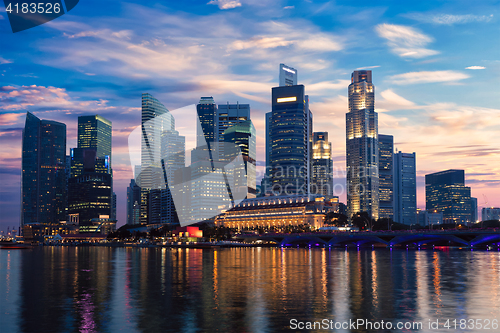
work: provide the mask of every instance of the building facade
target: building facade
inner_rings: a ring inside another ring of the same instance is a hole
[[[399,152],[394,155],[394,221],[408,225],[417,224],[417,200],[416,177],[416,153],[411,154]]]
[[[495,220],[500,220],[500,208],[490,207],[483,207],[481,211],[481,213],[482,221]]]
[[[216,225],[230,228],[241,229],[249,229],[261,227],[273,227],[277,228],[287,226],[308,225],[316,229],[321,228],[324,222],[325,216],[328,212],[338,212],[338,201],[335,205],[335,199],[325,199],[324,197],[311,195],[309,196],[293,195],[291,196],[273,196],[250,199],[245,200],[237,206],[218,216],[215,220]]]
[[[256,197],[256,132],[255,128],[250,120],[241,122],[226,129],[223,134],[223,140],[227,145],[225,154],[229,161],[237,158],[237,154],[241,153],[244,163],[243,168],[240,163],[235,165],[232,168],[234,183],[231,190],[236,192],[246,193],[246,198],[252,198]]]
[[[136,179],[137,183],[141,188],[141,208],[140,219],[142,224],[160,224],[161,220],[162,190],[166,190],[165,177],[162,167],[162,134],[166,131],[175,131],[175,120],[164,105],[150,94],[144,93],[142,97],[141,130],[142,128],[141,149],[141,170],[140,174]]]
[[[275,195],[305,195],[309,194],[311,158],[310,148],[312,139],[312,113],[309,111],[306,100],[305,90],[303,85],[296,85],[292,86],[288,86],[272,88],[272,117],[270,127],[271,152],[270,156],[271,160],[271,178],[270,182],[271,190]]]
[[[385,135],[379,134],[378,139],[379,137],[379,218],[385,218],[394,219],[394,168],[393,163],[394,144],[392,135]]]
[[[297,70],[291,67],[284,64],[280,64],[279,75],[279,86],[292,86],[297,85],[297,79],[298,75]]]
[[[465,175],[464,170],[456,170],[452,169],[431,174],[425,175],[426,201],[426,210],[431,211],[443,212],[443,219],[445,224],[456,223],[468,223],[472,221],[471,212],[471,191],[470,187],[465,186]]]
[[[21,196],[22,200],[21,223],[22,228],[27,224],[57,224],[61,221],[66,221],[66,191],[67,187],[66,178],[66,124],[48,120],[41,120],[29,111],[26,116],[25,126],[22,136],[22,173]]]
[[[328,139],[328,132],[313,132],[312,153],[312,161],[311,182],[311,186],[310,190],[311,194],[316,194],[326,196],[330,198],[333,196],[333,163],[331,154],[332,150],[331,143]]]
[[[379,218],[379,157],[378,134],[378,116],[374,109],[374,87],[372,81],[372,72],[367,70],[353,71],[348,91],[349,111],[346,115],[346,139],[347,203],[348,217],[351,218],[353,214],[360,212],[367,212],[374,220]]]

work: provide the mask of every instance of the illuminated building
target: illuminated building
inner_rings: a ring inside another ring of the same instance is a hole
[[[92,115],[88,116],[78,116],[78,129],[77,148],[91,148],[96,150],[96,157],[98,158],[105,159],[107,155],[110,159],[112,150],[112,125],[110,121],[99,115]]]
[[[307,224],[317,229],[323,226],[324,219],[326,214],[331,211],[338,212],[338,205],[334,205],[333,201],[320,196],[312,196],[293,195],[291,196],[278,196],[262,197],[244,200],[240,204],[220,215],[216,217],[215,222],[217,226],[221,226],[240,229],[244,228],[265,227],[281,227],[290,225],[294,226],[298,225]]]
[[[21,226],[32,223],[47,224],[55,224],[66,220],[66,172],[65,168],[66,162],[66,124],[48,120],[41,120],[28,111],[22,137],[22,174],[21,195],[22,199]]]
[[[379,168],[378,125],[378,116],[374,109],[374,87],[372,83],[372,72],[367,70],[361,70],[352,72],[351,83],[348,88],[348,95],[349,111],[346,115],[346,149],[347,183],[347,203],[348,217],[351,218],[353,214],[360,212],[367,212],[374,220],[379,218],[379,178],[378,174]]]
[[[333,165],[331,155],[331,144],[328,140],[328,132],[313,132],[312,153],[312,161],[311,184],[311,193],[331,197],[333,194],[333,178],[332,169]]]
[[[68,181],[68,212],[72,222],[82,227],[87,227],[91,225],[91,220],[100,217],[104,217],[115,222],[113,199],[113,182],[111,164],[111,138],[112,126],[111,122],[99,115],[92,116],[80,116],[78,119],[78,135],[77,139],[78,147],[70,149],[71,167],[71,176]]]
[[[464,170],[453,170],[453,169],[425,175],[426,201],[426,210],[442,212],[444,223],[464,223],[471,222],[471,191],[470,187],[465,186],[465,175]]]
[[[399,152],[394,155],[394,221],[400,223],[410,225],[418,223],[416,213],[417,208],[416,189],[416,153],[411,154]]]
[[[272,112],[270,126],[270,145],[271,151],[270,155],[271,177],[270,181],[271,191],[276,195],[309,195],[310,165],[310,145],[312,137],[312,114],[308,108],[307,96],[305,94],[305,89],[303,85],[295,85],[272,88]]]
[[[127,187],[127,224],[131,225],[140,223],[139,217],[140,215],[140,209],[141,191],[140,187],[136,184],[135,179],[131,179],[129,187]]]
[[[394,184],[393,149],[393,135],[385,135],[379,134],[378,138],[379,148],[379,218],[387,218],[394,219]]]
[[[423,226],[436,225],[443,224],[443,214],[442,212],[434,211],[420,210],[418,209],[416,214],[417,216],[417,224]]]

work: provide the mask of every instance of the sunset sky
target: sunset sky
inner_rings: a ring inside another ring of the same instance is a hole
[[[258,133],[257,146],[259,165],[264,165],[264,113],[271,110],[271,88],[277,86],[279,64],[284,63],[297,69],[299,84],[305,85],[314,119],[314,131],[328,131],[332,144],[336,183],[345,184],[345,114],[347,110],[347,88],[352,70],[371,69],[376,92],[375,110],[379,113],[379,134],[393,134],[397,150],[417,154],[418,207],[425,209],[424,174],[453,168],[466,170],[466,185],[472,186],[472,195],[478,198],[478,206],[500,206],[500,43],[499,1],[416,1],[328,1],[233,0],[191,1],[140,1],[134,2],[82,0],[70,13],[41,26],[13,34],[3,5],[0,14],[0,229],[19,225],[20,216],[21,136],[27,110],[40,118],[64,122],[67,126],[67,148],[76,147],[76,128],[78,115],[99,114],[112,121],[114,186],[118,199],[118,226],[126,221],[126,188],[132,176],[127,144],[130,132],[140,124],[141,93],[149,92],[171,110],[197,103],[201,96],[213,96],[217,103],[250,103],[251,117]]]

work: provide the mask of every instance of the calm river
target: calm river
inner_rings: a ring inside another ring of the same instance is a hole
[[[313,331],[324,332],[323,327],[338,332],[500,332],[495,324],[500,318],[500,251],[442,250],[411,250],[367,249],[357,250],[331,249],[230,248],[216,250],[194,249],[78,247],[40,247],[28,250],[0,250],[0,332],[260,332],[295,332]],[[373,325],[353,327],[352,323],[359,320]],[[391,330],[380,323],[393,325]]]

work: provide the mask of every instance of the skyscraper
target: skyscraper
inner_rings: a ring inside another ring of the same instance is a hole
[[[379,144],[379,218],[387,218],[394,219],[394,181],[393,154],[394,150],[393,145],[393,135],[385,135],[379,134],[378,138]]]
[[[443,213],[443,223],[466,223],[472,221],[471,212],[471,191],[470,187],[465,186],[465,175],[464,170],[456,170],[452,169],[426,175],[425,174],[426,197],[426,210],[431,212],[435,211]]]
[[[248,121],[250,118],[250,104],[239,104],[238,102],[235,104],[230,104],[229,102],[225,104],[219,104],[216,111],[215,130],[216,136],[215,141],[219,142],[218,149],[218,159],[220,160],[225,158],[224,154],[224,131],[229,128],[238,124]]]
[[[148,93],[142,93],[142,110],[141,127],[142,131],[141,150],[141,175],[136,179],[141,189],[141,215],[140,219],[142,224],[157,224],[161,223],[161,190],[165,188],[164,175],[162,171],[161,156],[161,137],[163,132],[168,130],[175,131],[175,120],[162,103]]]
[[[135,179],[131,179],[129,187],[127,187],[127,224],[131,225],[135,224],[139,224],[141,194],[141,188],[136,184]]]
[[[333,195],[333,165],[331,155],[331,144],[328,140],[328,132],[313,132],[312,153],[312,161],[311,184],[311,194],[317,194],[332,197]]]
[[[217,107],[213,98],[214,97],[201,97],[197,109],[198,118],[200,122],[201,128],[197,128],[197,147],[202,147],[209,146],[206,148],[210,149],[211,143],[216,141],[217,134],[216,133],[216,123]]]
[[[295,85],[293,86],[288,86],[272,88],[272,118],[270,126],[271,154],[271,191],[276,194],[288,195],[295,194],[300,194],[305,195],[309,194],[310,160],[310,143],[312,132],[312,115],[307,107],[304,85]]]
[[[416,173],[416,153],[411,154],[399,152],[394,155],[394,221],[408,225],[417,224]]]
[[[185,137],[179,135],[179,132],[175,130],[167,130],[162,133],[161,140],[162,169],[165,182],[167,184],[166,188],[161,190],[161,224],[174,224],[178,223],[178,218],[176,212],[174,203],[171,192],[170,186],[174,184],[175,180],[175,171],[185,167]]]
[[[32,223],[53,224],[66,220],[66,176],[65,172],[66,158],[66,124],[48,120],[41,120],[28,111],[22,138],[22,180],[21,191],[22,203],[21,226]]]
[[[68,182],[68,213],[73,221],[83,227],[87,228],[93,225],[93,219],[105,219],[115,221],[114,200],[113,191],[111,162],[112,132],[112,125],[110,121],[99,115],[93,115],[91,116],[80,116],[78,119],[78,135],[77,139],[78,147],[70,149],[71,167],[71,176]]]
[[[225,153],[229,161],[236,158],[238,153],[241,152],[244,162],[244,168],[234,167],[233,173],[234,185],[232,191],[243,191],[247,193],[246,198],[252,198],[256,197],[256,132],[255,128],[250,120],[248,120],[232,126],[226,129],[223,134],[223,139],[225,143],[230,143],[230,145],[225,145],[226,150]],[[235,152],[232,155],[231,151]]]
[[[297,85],[297,70],[284,64],[280,64],[279,79],[279,85],[280,87],[285,86],[290,86]]]
[[[378,116],[374,109],[374,87],[372,83],[372,72],[367,70],[352,72],[351,83],[348,89],[349,111],[346,115],[346,149],[347,181],[347,207],[349,219],[354,214],[360,212],[367,212],[374,220],[379,218],[379,180],[378,176],[379,166],[378,127]]]

